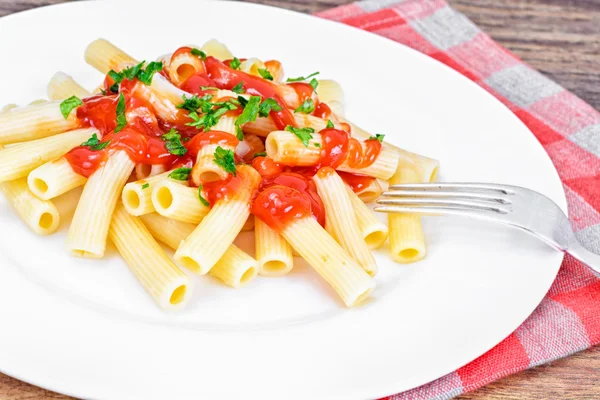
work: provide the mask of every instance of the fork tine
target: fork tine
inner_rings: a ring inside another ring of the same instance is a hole
[[[426,190],[430,191],[439,190],[455,190],[460,191],[471,190],[488,191],[510,195],[515,193],[514,189],[510,186],[506,185],[482,183],[457,183],[446,182],[442,183],[422,183],[408,184],[390,185],[389,189],[412,190]]]
[[[500,217],[501,214],[473,209],[458,207],[442,207],[420,206],[376,206],[373,211],[388,213],[397,213],[414,214],[435,216],[444,215],[450,215],[473,218],[491,221],[503,221]]]
[[[401,197],[403,198],[385,199],[378,199],[377,203],[382,205],[403,206],[421,206],[454,207],[454,206],[472,210],[496,212],[499,213],[506,214],[512,211],[510,209],[502,206],[498,203],[492,203],[480,201],[463,200],[451,198],[452,199],[425,198]]]
[[[485,201],[504,204],[511,204],[512,202],[507,198],[498,193],[483,193],[454,191],[442,191],[411,189],[404,189],[404,185],[394,185],[389,187],[393,190],[382,193],[381,197],[415,197],[438,198],[448,198],[467,199]],[[395,189],[395,187],[401,187],[401,189]]]

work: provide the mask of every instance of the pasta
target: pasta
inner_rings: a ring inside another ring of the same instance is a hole
[[[342,247],[369,275],[373,276],[377,273],[378,267],[361,233],[355,213],[353,211],[352,204],[344,183],[340,176],[330,167],[321,168],[313,178],[315,182],[320,196],[325,206],[326,216],[326,229],[331,235]]]
[[[188,269],[202,275],[207,273],[223,255],[243,227],[250,214],[248,205],[254,192],[257,188],[261,178],[254,169],[248,166],[241,165],[237,167],[235,180],[238,190],[232,198],[227,201],[221,200],[214,204],[208,213],[189,237],[180,245],[175,254],[175,259]]]
[[[0,150],[0,182],[26,177],[30,171],[46,162],[55,158],[61,156],[90,137],[95,130],[87,128],[72,131],[53,136],[17,144]]]
[[[91,94],[68,75],[58,71],[47,84],[48,99],[35,100],[27,106],[5,105],[0,112],[0,188],[26,224],[36,233],[46,235],[56,231],[60,217],[52,200],[78,187],[84,186],[67,234],[66,250],[76,257],[103,258],[109,238],[146,292],[165,310],[182,309],[191,297],[191,280],[178,265],[198,275],[210,275],[231,288],[243,287],[258,275],[272,277],[288,274],[294,267],[294,254],[303,257],[349,308],[364,302],[374,288],[378,267],[370,250],[382,247],[388,239],[393,261],[412,262],[425,256],[425,241],[419,217],[399,214],[389,215],[388,225],[380,221],[365,203],[376,200],[387,183],[426,182],[436,179],[439,162],[386,143],[382,134],[372,134],[345,119],[344,92],[337,81],[322,78],[318,72],[296,77],[285,77],[281,61],[238,57],[221,42],[211,39],[202,46],[182,46],[162,56],[137,59],[105,39],[96,39],[85,49],[85,62],[105,75]],[[233,243],[241,232],[254,237],[255,252],[247,253]],[[173,262],[165,253],[159,242],[174,250]]]
[[[189,277],[177,267],[165,253],[146,228],[138,218],[129,214],[121,205],[117,205],[110,224],[109,237],[125,260],[131,270],[142,285],[159,306],[166,310],[182,308],[191,296],[191,283]]]
[[[106,247],[106,241],[112,215],[122,189],[135,166],[125,151],[116,151],[108,160],[105,165],[98,169],[87,181],[77,207],[68,233],[67,246],[74,256],[94,258],[103,258]]]

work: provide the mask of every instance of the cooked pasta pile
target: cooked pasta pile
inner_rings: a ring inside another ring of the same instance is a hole
[[[224,45],[213,39],[201,47],[185,46],[152,62],[136,60],[104,39],[91,42],[84,55],[87,62],[106,76],[102,84],[91,94],[66,74],[58,72],[48,85],[48,101],[37,101],[25,107],[7,106],[0,113],[0,159],[0,187],[26,224],[35,232],[46,236],[56,231],[60,218],[52,199],[83,185],[67,237],[67,248],[74,257],[103,258],[109,238],[147,292],[164,309],[182,308],[191,296],[190,278],[180,267],[200,275],[209,274],[237,289],[258,276],[282,276],[294,268],[294,253],[305,259],[349,307],[361,303],[375,287],[373,277],[379,269],[371,252],[388,242],[392,259],[403,264],[424,258],[426,250],[419,216],[390,214],[388,227],[379,221],[365,204],[377,198],[386,183],[430,182],[436,178],[438,161],[408,152],[383,142],[384,135],[368,133],[345,119],[343,91],[336,81],[319,79],[319,72],[285,80],[280,61],[237,58]],[[232,244],[243,230],[255,231],[255,258]],[[168,257],[159,242],[175,250],[174,257]]]

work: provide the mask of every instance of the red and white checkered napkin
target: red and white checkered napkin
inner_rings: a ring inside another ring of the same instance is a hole
[[[579,239],[589,248],[600,253],[600,113],[574,95],[528,66],[494,41],[463,15],[452,8],[444,0],[367,0],[319,13],[321,17],[334,20],[378,34],[413,48],[450,66],[478,84],[498,98],[527,125],[546,150],[558,170],[567,196],[572,223]],[[579,262],[567,255],[556,280],[543,301],[525,323],[492,350],[460,369],[427,385],[391,397],[391,399],[447,399],[478,388],[501,377],[572,354],[600,342],[600,281]]]

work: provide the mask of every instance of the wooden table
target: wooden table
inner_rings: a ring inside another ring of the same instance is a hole
[[[469,17],[492,37],[518,55],[526,62],[578,95],[596,108],[600,110],[600,0],[450,0],[451,4]],[[531,399],[600,399],[600,345],[589,350],[567,358],[502,379],[479,390],[459,397],[463,400],[488,399],[492,400]],[[48,399],[67,399],[67,397],[35,387],[4,375],[0,374],[0,400]],[[315,12],[351,2],[351,0],[250,0],[257,2],[305,12]],[[66,0],[0,0],[0,16],[43,5],[60,3]]]

